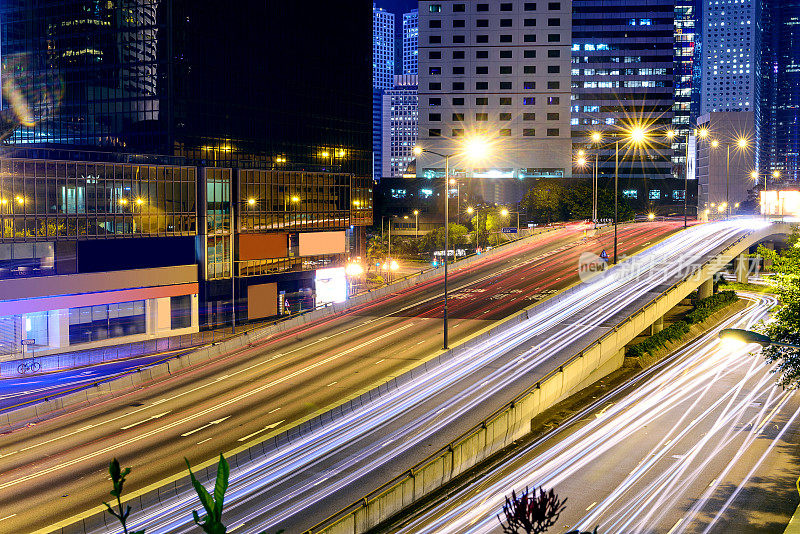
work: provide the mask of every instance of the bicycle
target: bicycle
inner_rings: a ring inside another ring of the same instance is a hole
[[[24,374],[29,372],[34,373],[38,372],[41,368],[41,364],[34,360],[28,363],[26,362],[21,363],[18,367],[18,374]]]

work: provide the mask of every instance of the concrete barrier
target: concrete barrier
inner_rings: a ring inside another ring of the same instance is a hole
[[[790,233],[790,226],[784,223],[778,223],[746,235],[732,243],[690,276],[672,286],[558,368],[552,371],[529,389],[461,437],[418,464],[410,472],[416,476],[401,475],[310,530],[306,534],[360,534],[366,532],[402,509],[446,484],[455,477],[473,467],[493,453],[512,444],[516,439],[530,432],[530,421],[542,412],[606,375],[623,366],[625,345],[682,301],[688,295],[725,266],[734,258],[754,244],[770,235]],[[506,328],[522,319],[520,314],[501,324]]]

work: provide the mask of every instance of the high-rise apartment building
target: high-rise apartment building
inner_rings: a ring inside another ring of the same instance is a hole
[[[493,0],[475,2],[423,0],[419,4],[419,81],[420,115],[419,144],[436,152],[455,155],[450,164],[453,175],[471,177],[473,186],[491,185],[481,191],[485,201],[515,202],[527,188],[529,179],[544,177],[563,177],[571,175],[571,146],[569,125],[571,16],[572,2],[568,0],[530,2]],[[417,161],[417,176],[434,178],[444,176],[445,160],[432,154],[423,154]],[[490,151],[482,160],[471,160],[463,155],[464,142],[475,136],[489,139]]]
[[[760,2],[756,0],[702,0],[701,60],[702,64],[701,101],[701,115],[713,112],[732,112],[736,111],[755,112],[757,123],[760,97],[760,88],[756,82],[759,78],[760,62]]]
[[[382,147],[383,159],[382,177],[402,177],[409,165],[415,158],[413,151],[416,144],[418,126],[418,81],[416,75],[397,75],[395,79],[395,88],[383,92],[382,110],[383,120]]]
[[[776,169],[783,178],[795,182],[800,181],[800,88],[800,0],[767,0],[762,5],[762,36],[760,157],[759,162],[760,172],[769,175]]]
[[[418,10],[415,9],[410,12],[403,15],[403,26],[402,30],[403,34],[402,73],[408,75],[416,75],[418,72],[418,38],[419,34],[418,25]]]
[[[673,177],[673,146],[664,134],[674,125],[675,79],[675,4],[670,0],[573,0],[572,81],[572,132],[576,147],[598,153],[598,177],[606,183],[615,174],[615,157],[614,142],[628,129],[640,124],[653,133],[647,147],[622,150],[619,165],[620,187],[627,198],[638,204],[682,203],[684,191],[655,187],[654,181]],[[591,138],[593,132],[603,133],[601,146],[592,145]],[[588,178],[594,170],[588,166],[581,175]]]

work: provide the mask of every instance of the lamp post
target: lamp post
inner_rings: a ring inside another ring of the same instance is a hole
[[[415,209],[413,213],[415,217],[415,238],[418,238],[418,229],[419,231],[418,222],[419,211]]]
[[[615,154],[614,211],[614,264],[618,263],[618,188],[619,166],[619,149],[620,141],[618,137],[615,141]],[[622,131],[628,145],[638,148],[645,144],[648,139],[649,133],[642,124],[637,123]]]
[[[598,219],[598,166],[599,150],[595,150],[595,159],[593,171],[593,222],[596,226]],[[597,148],[602,140],[602,134],[599,132],[592,132],[591,137],[593,143]]]
[[[476,239],[475,244],[476,242],[476,253],[479,246],[479,221],[480,212],[478,209],[476,216],[477,221],[475,225]],[[475,212],[474,208],[472,206],[468,206],[466,211],[470,215]]]
[[[441,157],[445,159],[444,193],[444,226],[445,240],[444,263],[444,284],[443,307],[443,349],[448,350],[448,290],[447,286],[448,280],[449,245],[449,164],[450,154],[443,154],[417,146],[413,151],[416,156],[420,156],[424,152],[428,153]],[[468,155],[475,158],[480,158],[485,157],[488,150],[488,146],[485,140],[478,137],[474,137],[468,141],[457,155]]]

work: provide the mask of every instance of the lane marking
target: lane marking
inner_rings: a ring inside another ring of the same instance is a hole
[[[3,521],[14,517],[18,514],[14,513],[16,514],[13,514],[0,518],[0,521]]]
[[[211,440],[213,438],[209,438],[205,439],[197,443],[197,445],[199,445],[206,442]]]
[[[181,434],[182,437],[186,437],[202,430],[218,424],[222,422],[231,417],[231,415],[212,421],[207,424],[200,427],[194,430]]]
[[[597,501],[595,501],[586,508],[586,511],[590,511],[597,503]]]
[[[386,360],[384,359],[380,359],[382,360],[378,360],[378,361],[374,363],[377,364],[378,364]]]
[[[126,430],[134,427],[141,424],[157,419],[166,415],[172,411],[170,410],[168,411],[154,415],[146,419],[121,427],[122,430]]]
[[[278,408],[276,408],[268,412],[268,414],[274,413],[275,412],[281,409],[279,406]]]
[[[677,529],[680,525],[683,520],[684,519],[679,519],[675,524],[668,532],[667,534],[673,534]]]
[[[259,430],[248,435],[238,439],[237,441],[242,442],[247,440],[259,434],[277,427],[281,425],[285,420],[282,420],[275,423],[269,425]]]

